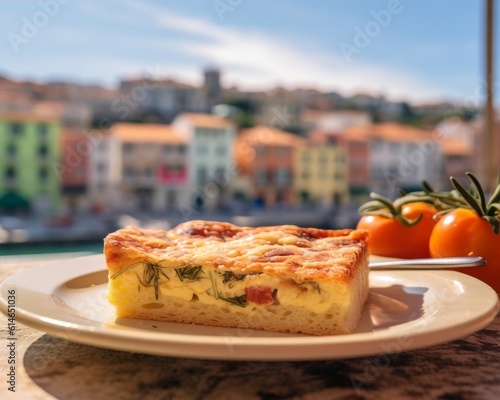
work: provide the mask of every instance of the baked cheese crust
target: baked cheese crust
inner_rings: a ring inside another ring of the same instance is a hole
[[[266,227],[239,227],[228,223],[207,221],[189,221],[169,231],[150,230],[128,227],[109,234],[104,241],[104,252],[109,275],[108,299],[114,305],[118,318],[137,318],[272,330],[276,331],[322,335],[328,334],[349,333],[355,330],[368,292],[367,232],[356,230],[325,230],[287,225]]]

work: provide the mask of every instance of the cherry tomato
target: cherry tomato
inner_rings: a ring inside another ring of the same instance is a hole
[[[391,218],[383,216],[364,215],[358,223],[357,228],[367,230],[369,234],[368,243],[368,247],[371,254],[389,257],[406,258],[421,258],[430,257],[429,248],[429,239],[435,224],[433,217],[438,211],[430,204],[421,202],[415,202],[402,206],[401,215],[410,220],[415,220],[422,214],[421,220],[413,226],[405,226],[395,218]]]
[[[465,273],[475,277],[487,283],[498,293],[500,293],[500,234],[495,234],[490,225],[486,220],[480,217],[474,212],[467,209],[459,208],[447,214],[439,220],[434,229],[430,238],[430,252],[432,257],[477,256],[481,256],[487,259],[488,265],[484,267],[456,269],[457,271]]]

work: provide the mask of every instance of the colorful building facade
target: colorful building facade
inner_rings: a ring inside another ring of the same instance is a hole
[[[234,143],[236,132],[234,124],[230,121],[224,118],[208,114],[182,113],[173,121],[172,126],[189,144],[187,151],[187,157],[189,166],[187,175],[188,183],[187,203],[183,205],[187,213],[191,208],[200,209],[222,207],[231,197],[233,193],[232,185],[236,177],[237,173],[234,158]]]
[[[327,206],[344,204],[349,198],[349,189],[348,162],[346,150],[342,147],[338,146],[334,140],[327,136],[320,137],[317,136],[309,138],[308,146],[302,147],[297,151],[296,158],[297,171],[295,183],[297,194],[300,204],[305,205],[320,205]]]
[[[41,214],[53,213],[57,211],[60,205],[61,172],[58,168],[60,155],[60,125],[56,120],[20,112],[0,115],[0,209],[10,212],[21,211],[29,211]]]
[[[125,123],[117,123],[112,126],[107,134],[101,139],[93,153],[89,173],[89,193],[93,209],[131,210],[146,211],[174,209],[186,202],[186,189],[188,180],[187,140],[169,125]]]
[[[236,158],[240,174],[250,180],[253,188],[253,193],[246,193],[246,196],[253,199],[257,205],[262,207],[289,206],[296,204],[297,198],[295,183],[297,172],[297,151],[306,145],[306,140],[296,135],[274,128],[266,126],[259,126],[243,130],[238,136],[235,147],[236,151]]]
[[[434,186],[438,186],[442,183],[443,169],[443,155],[439,142],[434,139],[432,132],[396,123],[383,123],[364,126],[353,127],[342,132],[340,139],[347,149],[350,160],[350,171],[351,189],[359,177],[360,190],[367,189],[392,198],[397,195],[400,189],[408,192],[419,190],[424,179]],[[359,167],[360,172],[359,176],[355,171]]]

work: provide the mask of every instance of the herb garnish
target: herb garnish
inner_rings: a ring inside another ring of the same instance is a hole
[[[314,283],[315,288],[319,295],[321,295],[321,291],[319,283]]]
[[[248,304],[247,300],[247,296],[246,294],[242,294],[244,295],[237,296],[230,298],[221,297],[219,296],[220,299],[229,303],[235,305],[242,307],[246,307]]]
[[[111,279],[115,279],[120,275],[130,269],[142,264],[144,266],[142,280],[138,275],[138,279],[143,287],[154,287],[155,299],[158,300],[159,296],[159,285],[161,277],[162,276],[169,280],[171,280],[166,273],[162,269],[168,268],[161,265],[160,262],[154,263],[150,261],[144,260],[132,264],[122,269],[111,276]]]
[[[217,273],[214,273],[214,271],[210,271],[210,279],[212,284],[213,294],[215,299],[219,299],[240,307],[245,307],[248,305],[247,298],[246,294],[229,298],[221,295],[218,289],[217,280]],[[242,279],[244,278],[239,278]]]
[[[235,274],[234,272],[230,271],[225,271],[218,274],[221,275],[223,279],[222,281],[224,285],[225,284],[231,281],[239,281],[245,279],[245,277],[248,275],[244,274]]]
[[[202,268],[202,266],[185,266],[187,267],[180,268],[176,268],[175,270],[178,277],[181,282],[184,282],[184,280],[195,281],[202,279],[199,275],[204,272]]]

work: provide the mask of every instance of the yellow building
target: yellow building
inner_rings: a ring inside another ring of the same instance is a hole
[[[308,145],[300,148],[296,154],[296,174],[295,185],[298,201],[303,205],[336,205],[344,203],[348,200],[349,193],[347,156],[344,148],[338,146],[332,141],[325,138],[312,137]]]

